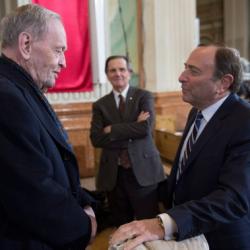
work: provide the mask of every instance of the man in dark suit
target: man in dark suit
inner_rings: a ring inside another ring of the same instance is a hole
[[[154,119],[154,105],[153,98],[150,92],[129,85],[131,70],[127,57],[123,56],[111,56],[106,61],[105,71],[108,79],[111,83],[113,88],[112,92],[101,98],[93,104],[93,113],[91,125],[91,139],[94,146],[102,149],[100,161],[99,172],[97,178],[97,187],[99,190],[108,191],[108,199],[114,219],[114,223],[118,226],[124,223],[131,221],[135,218],[139,219],[155,217],[158,212],[157,183],[164,179],[164,175],[159,153],[154,144],[152,136],[152,132]]]
[[[54,250],[84,249],[95,235],[96,229],[96,222],[94,213],[91,207],[94,203],[93,199],[80,188],[77,162],[70,146],[66,140],[66,135],[59,120],[46,99],[43,92],[54,85],[58,74],[66,65],[64,54],[66,47],[66,34],[59,16],[53,12],[34,4],[29,4],[20,7],[15,11],[4,18],[1,23],[1,33],[0,82],[0,160],[1,164],[0,183],[0,250]]]
[[[235,49],[217,45],[197,47],[190,55],[185,64],[185,68],[179,78],[182,88],[183,100],[191,104],[193,108],[189,115],[182,139],[171,174],[168,180],[168,189],[166,195],[168,206],[166,213],[160,214],[158,218],[145,221],[134,222],[120,227],[111,240],[111,245],[118,242],[129,236],[135,237],[126,249],[130,249],[144,241],[159,239],[173,239],[180,241],[197,235],[204,234],[211,250],[245,250],[250,249],[250,119],[250,105],[234,94],[241,80],[241,69],[239,53]]]

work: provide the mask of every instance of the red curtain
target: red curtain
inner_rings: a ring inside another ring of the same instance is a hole
[[[68,48],[65,54],[67,67],[61,71],[61,72],[54,88],[48,92],[78,92],[91,91],[93,88],[91,68],[91,59],[90,42],[89,27],[88,4],[88,0],[32,0],[33,2],[45,7],[58,13],[61,15],[65,28],[67,34],[67,38]]]

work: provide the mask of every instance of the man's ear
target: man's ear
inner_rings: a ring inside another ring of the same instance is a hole
[[[233,75],[229,74],[225,74],[222,78],[221,81],[223,90],[227,91],[233,83],[234,79]]]
[[[31,48],[31,39],[32,39],[30,34],[26,32],[21,32],[23,33],[20,33],[18,41],[19,49],[20,52],[24,59],[27,60],[30,58]]]

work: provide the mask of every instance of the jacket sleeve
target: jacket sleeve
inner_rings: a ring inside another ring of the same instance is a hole
[[[215,178],[207,176],[207,179],[211,178],[210,183],[213,187],[211,191],[207,191],[205,195],[200,198],[187,201],[166,211],[175,221],[177,223],[178,233],[176,236],[177,240],[182,240],[202,233],[206,233],[214,230],[221,225],[225,225],[234,222],[238,221],[248,214],[250,210],[250,201],[249,197],[250,191],[250,118],[244,118],[244,123],[242,122],[238,128],[224,136],[223,140],[227,140],[225,148],[221,151],[219,151],[220,139],[216,139],[217,145],[218,145],[215,158],[209,158],[209,162],[200,163],[199,167],[205,172],[210,163],[210,175],[217,176],[218,174],[218,180],[215,181],[216,177]],[[212,170],[215,163],[217,167],[217,173]],[[197,183],[197,189],[200,188],[201,183]],[[244,114],[245,117],[249,116],[249,112]],[[223,127],[225,132],[226,127]]]
[[[87,245],[90,239],[91,227],[89,218],[72,194],[70,189],[61,184],[56,178],[57,172],[62,171],[61,177],[68,175],[63,174],[65,170],[64,165],[55,143],[51,140],[46,131],[32,111],[31,107],[25,102],[23,97],[12,93],[10,94],[0,90],[0,149],[0,156],[1,166],[0,183],[1,209],[5,213],[4,217],[8,220],[7,225],[14,228],[16,227],[20,229],[19,233],[26,232],[31,232],[34,237],[53,246],[62,246],[70,244],[79,244],[83,247]],[[58,167],[52,163],[51,158],[58,154],[57,161]]]

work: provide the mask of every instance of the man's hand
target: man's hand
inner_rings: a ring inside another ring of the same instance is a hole
[[[145,121],[150,117],[150,113],[149,112],[141,111],[138,117],[137,118],[137,122],[140,122]]]
[[[91,243],[96,235],[97,229],[97,224],[95,215],[93,209],[89,206],[85,206],[84,209],[85,212],[89,217],[91,221],[91,236],[90,243]]]
[[[124,250],[131,250],[142,243],[148,241],[163,239],[165,234],[165,233],[157,218],[153,218],[155,219],[149,219],[137,221],[134,221],[130,223],[126,224],[123,225],[118,228],[111,237],[110,242],[109,241],[110,246],[120,244],[124,242],[128,239],[132,239],[131,240],[124,244]]]
[[[111,125],[109,125],[103,128],[103,132],[106,134],[111,133]]]

